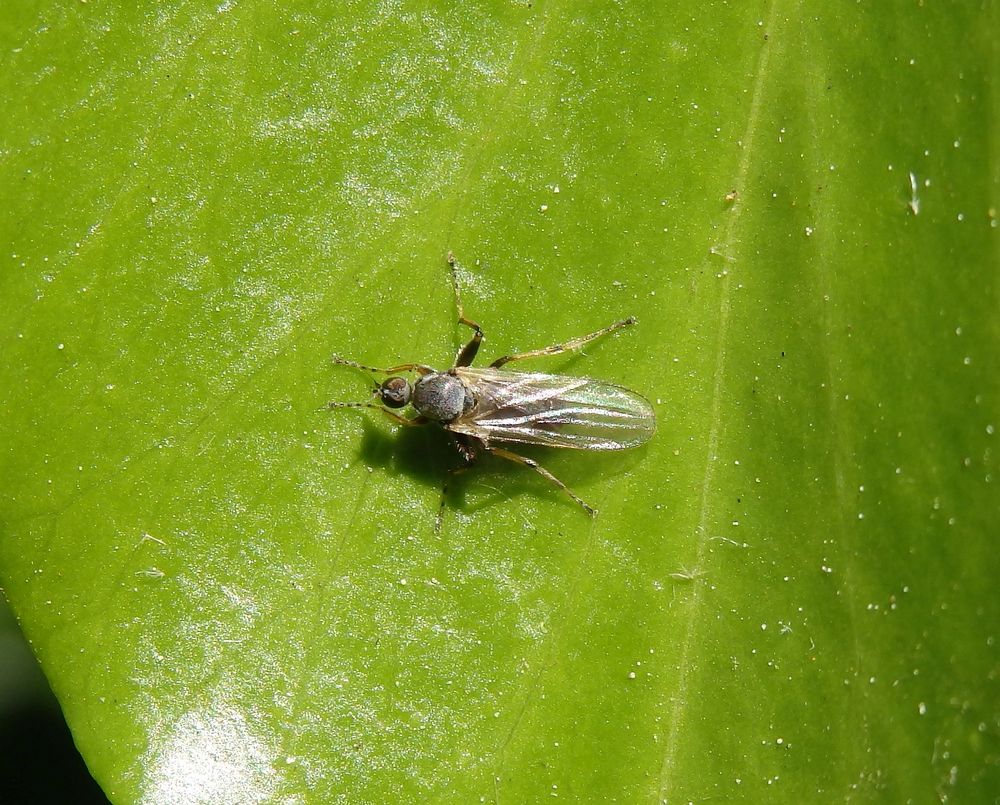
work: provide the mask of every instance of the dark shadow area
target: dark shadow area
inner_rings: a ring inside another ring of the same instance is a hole
[[[30,706],[4,714],[0,722],[0,801],[9,805],[48,803],[65,803],[107,805],[108,801],[100,788],[92,778],[77,750],[55,701],[48,706]]]
[[[403,426],[388,431],[375,417],[383,418],[373,410],[363,423],[363,433],[358,452],[359,460],[367,466],[384,468],[403,474],[421,484],[439,490],[450,468],[460,466],[461,462],[459,454],[450,442],[449,436],[440,426],[432,425],[407,427]]]
[[[107,805],[108,800],[92,777],[77,750],[57,702],[6,604],[0,595],[0,801],[6,805],[62,803]]]
[[[530,468],[520,466],[506,459],[484,453],[468,470],[449,476],[451,470],[464,465],[446,430],[434,424],[385,430],[381,423],[367,419],[363,423],[363,432],[357,460],[366,466],[379,467],[403,474],[420,484],[439,492],[448,479],[446,509],[468,514],[512,501],[520,495],[549,496],[586,515],[570,497]],[[611,478],[632,470],[645,453],[646,447],[617,452],[567,450],[505,442],[502,447],[535,460],[575,491],[578,485],[591,485],[601,478]],[[474,502],[467,501],[467,491],[476,489]]]

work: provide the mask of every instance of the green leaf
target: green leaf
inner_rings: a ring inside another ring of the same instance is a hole
[[[0,578],[93,773],[115,802],[664,801],[990,800],[1000,787],[997,558],[1000,318],[998,314],[996,12],[993,4],[703,4],[405,3],[270,7],[227,1],[220,5],[174,2],[137,10],[115,4],[17,2],[0,20],[0,205],[0,340]],[[651,445],[623,455],[526,451],[602,512],[594,521],[537,475],[495,459],[455,480],[439,535],[433,529],[442,481],[456,458],[438,431],[397,428],[374,412],[318,410],[329,400],[364,400],[369,380],[328,360],[333,353],[378,366],[413,360],[446,367],[467,331],[457,326],[444,256],[453,249],[461,262],[466,311],[487,330],[486,357],[560,342],[633,314],[639,326],[533,368],[626,383],[655,402],[660,430]]]

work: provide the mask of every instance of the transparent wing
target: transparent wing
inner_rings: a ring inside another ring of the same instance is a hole
[[[637,446],[651,438],[656,429],[655,414],[649,402],[639,395],[623,387],[587,378],[509,371],[500,369],[464,367],[453,371],[475,391],[477,404],[469,413],[448,424],[449,429],[490,441],[518,442],[566,448],[601,450],[618,450]]]

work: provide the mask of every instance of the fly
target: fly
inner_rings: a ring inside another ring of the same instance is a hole
[[[500,357],[484,368],[471,367],[485,336],[481,326],[464,315],[455,260],[449,252],[459,323],[473,329],[473,338],[458,351],[452,368],[442,372],[422,364],[410,363],[379,369],[334,356],[333,362],[388,377],[375,385],[371,395],[379,402],[330,402],[326,408],[375,408],[403,426],[416,426],[437,423],[447,432],[462,459],[462,465],[451,471],[450,476],[469,467],[484,451],[530,468],[565,492],[591,516],[598,512],[537,462],[496,444],[517,443],[586,450],[619,450],[640,446],[654,435],[656,426],[654,409],[644,397],[622,386],[588,378],[515,371],[502,368],[512,362],[576,350],[606,334],[636,323],[632,316],[584,336],[540,349]],[[446,479],[436,520],[436,529],[440,528],[448,486]],[[408,417],[396,412],[409,405],[416,415]],[[418,377],[412,382],[399,373],[413,372]]]

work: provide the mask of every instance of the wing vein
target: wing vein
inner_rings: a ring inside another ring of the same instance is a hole
[[[451,430],[468,434],[486,441],[515,442],[577,449],[616,450],[638,446],[653,436],[656,425],[655,414],[649,402],[640,395],[621,386],[587,378],[520,372],[499,369],[463,367],[455,370],[457,376],[471,387],[477,400],[475,407],[466,415],[448,425]]]

